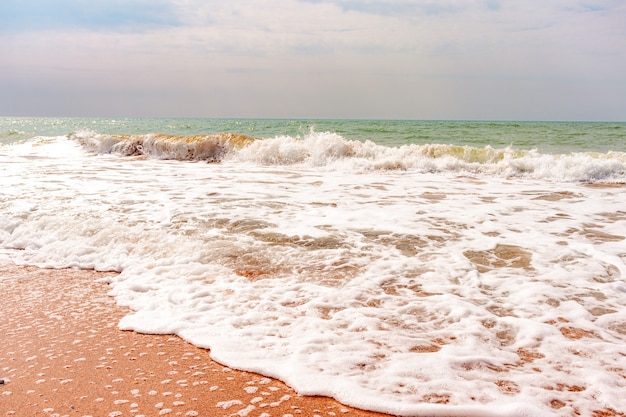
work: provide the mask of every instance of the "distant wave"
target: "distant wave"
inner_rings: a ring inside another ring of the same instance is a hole
[[[158,134],[132,135],[109,135],[86,131],[70,133],[67,138],[77,141],[90,152],[118,154],[124,156],[146,156],[151,158],[196,161],[218,162],[228,159],[241,162],[268,165],[298,165],[323,169],[350,170],[401,170],[425,172],[455,172],[466,174],[537,178],[561,181],[606,182],[626,182],[626,152],[579,152],[564,154],[543,154],[535,150],[522,150],[511,147],[495,148],[490,146],[480,147],[445,144],[414,144],[395,147],[385,146],[366,141],[347,140],[338,134],[330,132],[312,132],[303,137],[279,136],[272,138],[258,138],[232,133],[224,133],[208,135],[181,136]]]
[[[18,143],[31,137],[32,135],[22,131],[18,130],[8,130],[6,131],[0,131],[0,145],[5,144]]]

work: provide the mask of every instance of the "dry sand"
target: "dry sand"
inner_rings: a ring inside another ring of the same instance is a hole
[[[175,336],[142,334],[118,330],[117,323],[127,310],[117,306],[112,298],[107,296],[108,285],[97,280],[106,274],[91,271],[69,270],[49,270],[0,264],[0,291],[2,295],[2,319],[0,323],[0,416],[46,417],[77,416],[261,416],[384,416],[347,407],[329,398],[300,396],[282,382],[251,373],[232,370],[211,360],[208,351],[189,344]]]

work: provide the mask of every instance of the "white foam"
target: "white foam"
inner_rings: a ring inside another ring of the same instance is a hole
[[[566,154],[543,154],[534,150],[528,151],[516,149],[511,147],[495,149],[490,146],[482,148],[444,144],[408,145],[397,147],[380,146],[369,141],[363,142],[345,139],[336,133],[312,131],[304,137],[281,136],[273,138],[257,139],[246,136],[227,134],[197,136],[141,135],[104,135],[89,131],[70,133],[69,138],[92,152],[103,154],[110,153],[133,156],[142,155],[160,159],[199,160],[217,162],[229,157],[240,161],[282,166],[293,165],[340,170],[409,170],[421,172],[450,172],[571,181],[624,181],[626,174],[626,152],[582,152]]]
[[[601,408],[625,409],[624,388],[626,260],[626,194],[622,188],[595,187],[559,180],[585,176],[606,162],[612,177],[623,175],[618,157],[582,155],[552,157],[530,153],[517,159],[503,150],[492,165],[450,157],[417,157],[425,151],[414,147],[391,148],[349,142],[331,134],[300,139],[285,138],[257,141],[214,164],[86,155],[77,142],[57,137],[0,149],[0,245],[18,262],[48,267],[79,267],[122,272],[110,280],[116,301],[136,311],[122,320],[119,327],[151,333],[175,333],[197,345],[210,348],[213,357],[225,365],[280,378],[303,394],[330,395],[349,405],[395,414],[532,416],[571,415],[574,409],[586,416]],[[518,165],[525,158],[535,167],[532,175],[509,179],[508,174],[529,170]],[[550,404],[556,397],[566,405],[558,409]],[[568,158],[586,166],[581,174]]]

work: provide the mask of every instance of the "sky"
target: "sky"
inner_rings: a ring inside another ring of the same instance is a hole
[[[547,120],[626,121],[626,0],[165,0],[0,0],[0,116],[334,118],[366,118],[436,120]]]

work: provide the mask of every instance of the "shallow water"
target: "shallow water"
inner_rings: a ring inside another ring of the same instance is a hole
[[[517,148],[445,144],[386,146],[365,140],[350,140],[335,132],[309,132],[300,137],[281,135],[264,138],[214,134],[203,138],[81,130],[67,136],[30,136],[0,147],[0,243],[16,262],[46,267],[78,267],[122,272],[110,280],[116,301],[136,311],[122,320],[119,327],[150,333],[175,333],[197,345],[210,348],[213,358],[229,366],[280,378],[303,394],[332,396],[349,405],[400,415],[589,415],[595,410],[624,410],[626,318],[626,196],[623,152],[581,151],[554,154]]]

